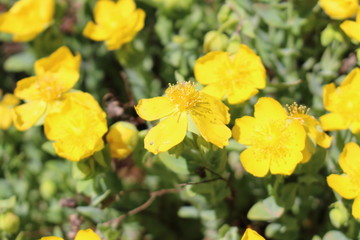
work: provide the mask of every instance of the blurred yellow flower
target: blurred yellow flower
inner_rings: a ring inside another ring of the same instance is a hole
[[[74,240],[101,240],[99,236],[91,229],[88,229],[84,230],[79,230],[79,231],[76,236]],[[51,236],[49,237],[43,237],[39,240],[64,240],[63,238]]]
[[[335,83],[328,84],[324,87],[323,94],[323,103],[326,110],[331,112],[320,117],[320,121],[322,126],[324,130],[335,130],[350,129],[354,133],[360,133],[360,94],[359,96],[360,88],[360,68],[354,68],[343,81],[340,86],[336,88]]]
[[[0,122],[0,129],[8,129],[11,125],[13,123],[13,119],[12,110],[15,106],[19,104],[19,99],[13,95],[11,94],[5,94],[2,98],[0,102],[0,117],[1,115]],[[2,95],[0,91],[0,98],[1,96]]]
[[[79,79],[79,69],[81,58],[79,54],[74,57],[67,47],[63,46],[50,55],[49,57],[43,58],[35,62],[35,72],[36,76],[26,78],[19,81],[14,92],[15,96],[25,101],[26,103],[19,106],[14,109],[14,124],[17,129],[22,131],[28,129],[37,123],[41,117],[50,112],[56,111],[60,101],[62,100],[63,94],[71,89]]]
[[[228,144],[228,140],[231,136],[231,131],[225,124],[229,123],[230,117],[227,106],[217,99],[195,89],[194,83],[189,82],[180,82],[176,85],[171,85],[165,92],[165,96],[148,99],[142,99],[135,108],[139,116],[144,119],[150,121],[161,119],[160,123],[149,131],[145,138],[145,148],[149,151],[155,154],[166,151],[178,144],[184,139],[188,129],[203,136],[205,140],[221,148]],[[191,128],[193,122],[196,126],[196,130]]]
[[[357,13],[356,20],[356,21],[347,20],[343,22],[340,26],[341,29],[345,32],[347,36],[360,42],[360,7]]]
[[[243,102],[247,100],[258,93],[258,89],[263,89],[266,85],[266,72],[259,56],[258,56],[248,47],[242,44],[237,53],[233,56],[226,52],[218,51],[211,52],[200,58],[196,62],[194,68],[195,77],[198,82],[204,85],[207,85],[202,91],[219,99],[227,99],[230,104],[235,104]]]
[[[265,238],[264,238],[259,234],[255,231],[250,228],[247,228],[244,234],[241,239],[242,240],[265,240]]]
[[[48,139],[54,141],[53,145],[57,154],[62,157],[71,161],[77,161],[90,156],[95,152],[101,150],[104,146],[102,138],[107,131],[106,115],[102,110],[94,98],[90,94],[79,91],[65,94],[63,103],[57,112],[49,113],[45,119],[44,126],[45,134]]]
[[[125,158],[131,154],[136,146],[138,141],[138,131],[135,125],[128,122],[116,122],[118,123],[113,124],[110,129],[108,135],[107,133],[106,139],[107,141],[110,145],[111,156],[115,158],[121,158],[119,159]]]
[[[355,14],[358,9],[358,0],[319,0],[320,5],[328,16],[334,19],[342,19],[349,18],[355,15]]]
[[[53,18],[55,4],[54,0],[20,0],[15,3],[10,9],[9,11],[2,14],[0,14],[0,32],[8,33],[13,34],[13,41],[18,42],[22,42],[29,41],[33,39],[40,33],[46,29],[51,23]]]
[[[306,133],[303,126],[297,121],[289,121],[287,112],[275,99],[264,97],[259,99],[255,106],[254,117],[246,116],[236,120],[233,130],[233,137],[240,143],[249,147],[241,153],[240,160],[246,171],[258,177],[264,177],[269,171],[273,174],[281,174],[288,175],[292,174],[298,163],[302,161],[303,157],[302,152],[305,146]]]
[[[130,42],[140,30],[144,27],[145,13],[142,9],[136,9],[136,3],[132,0],[120,0],[116,3],[109,0],[101,0],[96,2],[94,14],[95,23],[91,21],[86,26],[83,32],[83,35],[95,41],[104,41],[109,50],[114,50],[120,48],[124,44]]]
[[[360,219],[360,157],[360,148],[355,142],[351,142],[346,144],[339,158],[339,164],[344,173],[343,175],[333,174],[327,177],[327,182],[330,187],[344,198],[347,199],[354,199],[352,207],[352,214],[355,218]]]
[[[312,116],[308,114],[310,109],[302,105],[299,106],[296,102],[291,105],[287,105],[288,111],[288,118],[292,120],[297,121],[302,124],[306,132],[307,136],[305,147],[303,151],[302,150],[303,158],[302,163],[305,163],[309,161],[311,157],[315,152],[315,148],[316,144],[317,144],[323,148],[327,148],[331,146],[332,137],[328,136],[322,129],[319,121]]]

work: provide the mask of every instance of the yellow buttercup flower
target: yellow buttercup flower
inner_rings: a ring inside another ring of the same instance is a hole
[[[355,218],[360,219],[360,157],[360,148],[355,142],[351,142],[346,144],[339,158],[339,164],[344,173],[343,175],[333,174],[327,177],[327,182],[330,187],[344,198],[347,199],[354,199],[352,207],[352,214]]]
[[[342,19],[349,18],[355,15],[355,14],[358,9],[358,0],[319,0],[320,6],[321,6],[327,15],[334,19]]]
[[[108,135],[107,133],[106,139],[107,141],[110,145],[111,156],[115,158],[121,158],[119,159],[125,158],[131,154],[136,146],[138,141],[138,131],[135,125],[128,122],[116,122],[118,123],[113,124],[110,129]]]
[[[28,129],[37,123],[41,117],[48,113],[55,111],[64,94],[72,88],[79,79],[79,69],[81,58],[79,54],[73,56],[69,49],[67,47],[63,46],[50,55],[49,57],[43,58],[35,62],[35,72],[36,76],[26,78],[19,81],[14,92],[15,96],[25,101],[26,103],[19,106],[14,109],[14,124],[17,129],[22,131]]]
[[[258,177],[264,177],[269,171],[273,174],[281,174],[288,175],[292,174],[298,163],[302,161],[303,157],[302,152],[305,146],[306,133],[303,126],[297,121],[289,121],[287,112],[275,99],[264,97],[259,99],[255,106],[254,117],[246,116],[236,120],[233,130],[233,137],[240,143],[249,147],[241,153],[240,160],[246,171]]]
[[[188,129],[194,132],[198,132],[207,141],[221,148],[228,144],[228,140],[231,136],[231,132],[225,124],[229,123],[230,117],[227,107],[219,100],[205,93],[196,90],[194,84],[189,82],[180,82],[176,85],[171,85],[165,92],[165,96],[148,99],[142,99],[135,108],[139,116],[144,119],[150,121],[161,119],[160,123],[149,131],[145,138],[145,148],[149,151],[155,154],[166,151],[178,144],[184,139],[189,125],[189,121],[194,123],[197,129]]]
[[[299,106],[297,103],[293,103],[293,104],[289,106],[287,104],[289,119],[296,121],[302,124],[307,134],[307,138],[304,150],[302,151],[303,157],[302,163],[305,163],[309,161],[311,157],[315,152],[315,145],[317,144],[323,148],[327,148],[331,146],[332,137],[328,136],[322,129],[319,121],[312,116],[308,114],[310,109],[302,105]]]
[[[101,240],[99,236],[91,229],[87,229],[85,230],[80,230],[77,234],[74,240]],[[49,237],[43,237],[39,240],[64,240],[63,238],[51,236]]]
[[[241,239],[242,240],[265,240],[265,238],[264,238],[259,234],[255,231],[250,228],[247,228],[244,234]]]
[[[109,0],[101,0],[96,2],[94,13],[95,22],[89,22],[86,26],[83,32],[84,36],[96,41],[104,41],[109,50],[114,50],[120,48],[124,44],[130,42],[135,36],[144,26],[145,12],[141,9],[136,9],[136,3],[132,0],[120,0],[116,3]]]
[[[54,0],[20,0],[15,3],[7,13],[0,14],[0,32],[8,33],[13,34],[13,41],[18,42],[22,42],[29,41],[33,39],[40,33],[46,29],[51,23],[53,18],[55,4]]]
[[[71,161],[78,161],[92,155],[97,151],[101,150],[104,146],[102,138],[107,131],[106,115],[102,110],[94,98],[90,94],[78,91],[80,92],[69,93],[64,96],[64,100],[57,112],[49,113],[45,119],[44,128],[45,134],[48,139],[54,141],[53,145],[57,154],[62,157]]]
[[[360,88],[360,68],[355,68],[353,71],[352,70],[337,89],[334,83],[328,84],[324,87],[323,94],[323,103],[326,110],[330,111],[330,113],[323,115],[320,119],[321,124],[324,130],[335,130],[350,129],[354,134],[360,132],[360,98],[359,94]]]
[[[360,42],[360,7],[357,13],[356,20],[356,21],[347,20],[343,22],[340,26],[341,29],[345,32],[347,36]]]
[[[11,94],[5,94],[0,102],[0,129],[8,129],[11,125],[13,123],[13,119],[12,110],[15,106],[19,104],[19,99],[13,95]],[[0,98],[1,96],[2,95],[0,91]]]
[[[243,102],[247,100],[258,93],[258,89],[263,89],[266,85],[266,72],[259,56],[258,56],[248,47],[242,44],[236,54],[232,56],[228,52],[217,51],[211,52],[200,58],[196,62],[194,68],[195,77],[198,82],[204,85],[207,85],[202,91],[219,99],[227,99],[230,104],[235,104]]]

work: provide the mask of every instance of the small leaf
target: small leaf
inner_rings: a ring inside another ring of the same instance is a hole
[[[163,153],[158,154],[158,159],[169,169],[174,172],[178,174],[187,175],[189,174],[189,172],[187,164],[186,159],[180,156],[178,157],[174,156],[176,155],[171,155],[167,152],[163,152]]]
[[[77,211],[82,215],[89,218],[98,223],[103,222],[106,220],[105,217],[105,213],[101,209],[93,207],[76,207]]]
[[[21,52],[13,55],[6,59],[6,61],[4,63],[4,69],[9,72],[13,72],[30,71],[33,67],[33,63],[34,63],[36,59],[33,53],[29,51],[24,51],[26,52]]]
[[[351,240],[345,236],[342,232],[334,230],[330,230],[332,231],[327,232],[323,238],[323,240]]]
[[[247,215],[247,217],[251,220],[265,221],[274,220],[280,217],[284,212],[284,208],[281,207],[276,204],[274,197],[271,196],[259,202],[252,206]]]

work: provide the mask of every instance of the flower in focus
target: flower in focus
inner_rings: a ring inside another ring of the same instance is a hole
[[[331,112],[320,117],[320,121],[322,126],[324,130],[337,130],[350,129],[354,134],[360,132],[360,98],[359,94],[360,88],[360,68],[355,68],[357,69],[352,70],[337,89],[334,83],[327,84],[324,88],[323,93],[323,103],[326,110]]]
[[[113,124],[110,129],[108,135],[107,133],[106,139],[107,141],[110,145],[111,156],[115,158],[121,158],[119,159],[125,158],[132,153],[137,144],[138,138],[138,131],[135,125],[132,124],[128,122],[118,122],[114,124]]]
[[[79,231],[76,236],[74,240],[101,240],[99,236],[91,229],[88,229],[84,230],[79,230]],[[39,240],[64,240],[63,238],[51,236],[49,237],[43,237]]]
[[[360,157],[360,148],[355,142],[351,142],[346,144],[339,158],[339,164],[344,173],[343,175],[333,174],[327,177],[327,182],[330,187],[345,199],[354,199],[352,207],[352,214],[355,218],[360,219]]]
[[[200,58],[196,62],[194,68],[195,77],[198,82],[207,86],[202,91],[219,99],[227,98],[229,103],[232,104],[242,103],[258,93],[258,89],[262,89],[265,88],[266,82],[266,74],[265,69],[261,61],[260,57],[255,54],[250,48],[242,44],[236,54],[232,56],[228,52],[217,51],[211,52]]]
[[[196,90],[194,84],[190,82],[180,82],[176,85],[171,85],[165,92],[165,96],[148,99],[142,99],[135,108],[139,116],[144,119],[150,121],[161,119],[158,125],[152,128],[145,137],[145,148],[149,151],[155,154],[166,151],[178,144],[184,139],[188,128],[192,132],[198,132],[207,141],[221,148],[228,144],[228,140],[231,136],[231,132],[225,124],[229,123],[230,117],[227,107],[219,100],[205,93]],[[191,128],[193,122],[196,126],[196,130]]]
[[[355,14],[358,9],[358,0],[319,0],[320,6],[321,6],[327,15],[334,19],[342,19],[349,18],[355,15]]]
[[[0,114],[1,118],[0,119],[0,129],[8,129],[11,125],[13,123],[13,119],[12,110],[18,103],[19,105],[19,99],[13,95],[11,94],[5,94],[0,101]],[[1,91],[0,93],[0,98],[1,96]]]
[[[247,228],[244,234],[241,239],[242,240],[265,240],[265,238],[264,238],[259,234],[255,231],[250,228]]]
[[[347,20],[343,22],[340,26],[341,29],[345,32],[347,36],[360,42],[360,7],[357,13],[356,20],[356,21]]]
[[[328,136],[322,129],[319,121],[312,116],[308,114],[310,109],[304,106],[294,103],[288,107],[287,105],[288,111],[288,118],[292,120],[297,121],[302,124],[306,132],[307,136],[305,147],[302,153],[303,155],[303,160],[300,162],[304,163],[308,162],[313,154],[315,153],[315,148],[317,144],[323,148],[327,148],[331,146],[332,137]]]
[[[40,33],[46,29],[51,23],[53,18],[55,4],[54,0],[20,0],[15,3],[7,13],[0,14],[0,32],[8,33],[13,34],[13,41],[18,42],[22,42],[29,41],[33,39]]]
[[[79,79],[79,69],[81,58],[79,54],[73,56],[69,49],[64,46],[58,49],[48,57],[39,60],[35,62],[35,72],[36,76],[28,77],[17,82],[16,88],[14,91],[15,96],[27,102],[14,108],[14,124],[17,129],[22,131],[28,129],[37,123],[42,116],[57,110],[59,103],[62,99],[64,94],[72,88]]]
[[[297,121],[289,121],[287,112],[276,100],[267,97],[263,97],[255,104],[254,117],[245,116],[236,120],[233,130],[233,137],[240,143],[249,147],[241,153],[240,160],[246,171],[258,177],[264,177],[269,171],[273,174],[281,174],[288,175],[292,174],[298,163],[302,161],[303,157],[302,152],[305,146],[306,133],[303,126]]]
[[[77,161],[90,156],[95,152],[101,150],[104,146],[102,138],[107,130],[106,114],[102,110],[94,98],[90,94],[78,91],[80,92],[69,93],[64,96],[64,101],[58,111],[48,114],[45,119],[44,126],[45,134],[48,139],[54,141],[53,145],[57,154],[62,157],[71,161]]]
[[[96,41],[104,41],[109,50],[114,50],[120,48],[124,44],[130,42],[135,36],[144,26],[145,12],[141,9],[136,9],[136,5],[133,0],[120,0],[116,3],[109,0],[101,0],[96,2],[94,14],[95,23],[91,21],[86,26],[83,32],[84,36]]]

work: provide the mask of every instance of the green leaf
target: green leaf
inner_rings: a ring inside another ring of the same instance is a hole
[[[280,217],[284,212],[284,208],[281,207],[276,204],[274,197],[271,196],[259,202],[252,206],[247,215],[247,216],[250,220],[257,221],[267,221],[274,220]]]
[[[261,16],[261,17],[268,25],[282,28],[287,25],[285,23],[280,17],[282,12],[277,10],[272,6],[268,4],[254,4],[254,8],[257,14]]]
[[[330,230],[332,231],[327,232],[323,238],[323,240],[351,240],[345,236],[342,232],[334,230]]]
[[[163,152],[163,153],[158,154],[158,159],[169,169],[174,172],[178,174],[187,175],[189,174],[189,172],[186,159],[180,156],[178,157],[172,154],[171,155],[167,152]]]
[[[36,59],[34,55],[31,51],[24,51],[26,52],[21,52],[13,55],[6,59],[4,63],[4,69],[9,72],[19,72],[23,71],[28,72],[32,70],[33,66],[34,63]]]
[[[77,211],[82,215],[89,218],[98,223],[106,221],[105,214],[101,209],[93,207],[76,207]]]
[[[16,197],[14,196],[9,197],[11,198],[0,200],[0,210],[5,210],[14,208],[16,204]]]

